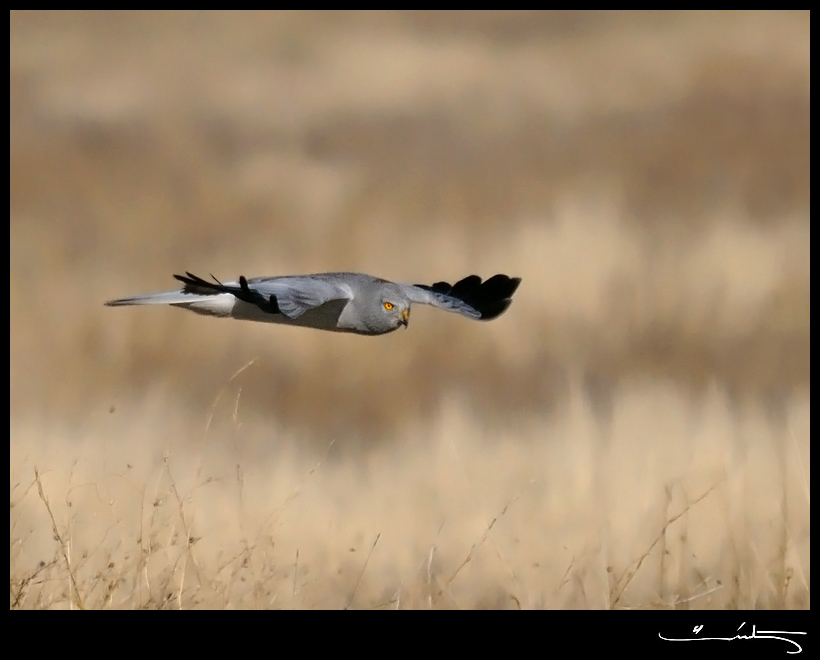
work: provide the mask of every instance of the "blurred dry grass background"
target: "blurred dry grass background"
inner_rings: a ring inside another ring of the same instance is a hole
[[[808,13],[586,12],[97,13],[12,12],[10,16],[10,565],[11,607],[809,607],[810,159],[810,19]],[[423,282],[504,272],[524,279],[510,312],[488,325],[418,307],[409,331],[372,339],[208,319],[170,309],[104,309],[106,298],[173,288],[172,273],[188,270],[224,278],[338,270],[368,272],[398,281]]]

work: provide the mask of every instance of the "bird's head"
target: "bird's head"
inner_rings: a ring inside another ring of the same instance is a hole
[[[408,326],[410,311],[409,302],[403,296],[389,295],[382,297],[380,305],[383,316],[395,329],[402,325],[406,328]]]

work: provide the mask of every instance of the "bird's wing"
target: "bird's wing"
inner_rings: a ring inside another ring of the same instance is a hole
[[[184,293],[230,293],[238,299],[256,306],[264,312],[272,314],[281,313],[293,321],[309,310],[314,309],[332,301],[353,299],[351,287],[341,278],[334,279],[322,278],[309,275],[303,276],[263,277],[248,279],[241,275],[239,281],[226,283],[208,281],[188,273],[184,276],[174,274],[174,277],[185,285],[183,289]]]
[[[512,278],[506,275],[498,274],[483,282],[479,276],[471,275],[451,285],[446,282],[438,282],[432,285],[403,285],[406,293],[411,302],[431,305],[447,311],[456,312],[471,318],[481,320],[492,320],[501,315],[511,304],[513,295],[521,282],[521,278]]]

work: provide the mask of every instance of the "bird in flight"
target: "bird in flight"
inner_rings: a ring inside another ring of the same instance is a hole
[[[242,276],[235,282],[208,281],[186,271],[186,275],[173,275],[183,286],[179,290],[127,297],[106,302],[106,306],[157,305],[172,305],[205,315],[274,323],[365,335],[380,335],[408,326],[411,303],[426,304],[478,320],[493,320],[507,310],[522,279],[499,274],[484,281],[477,275],[471,275],[451,285],[445,281],[430,285],[411,285],[395,283],[365,274],[347,272],[292,276],[246,278]]]

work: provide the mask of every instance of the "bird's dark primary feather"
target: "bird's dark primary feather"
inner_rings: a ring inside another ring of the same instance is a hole
[[[513,295],[520,284],[522,278],[513,278],[502,274],[498,274],[483,282],[479,276],[471,275],[451,285],[446,282],[438,282],[431,285],[414,285],[420,288],[439,294],[453,297],[469,305],[481,314],[481,320],[491,320],[496,318],[504,312],[511,304]]]
[[[239,276],[239,286],[231,286],[223,284],[214,278],[214,282],[207,281],[186,271],[186,276],[174,274],[174,278],[181,282],[185,285],[183,291],[187,293],[207,294],[212,293],[230,293],[240,300],[255,305],[265,312],[272,314],[281,314],[275,295],[271,295],[267,297],[249,287],[247,280],[244,276]]]

